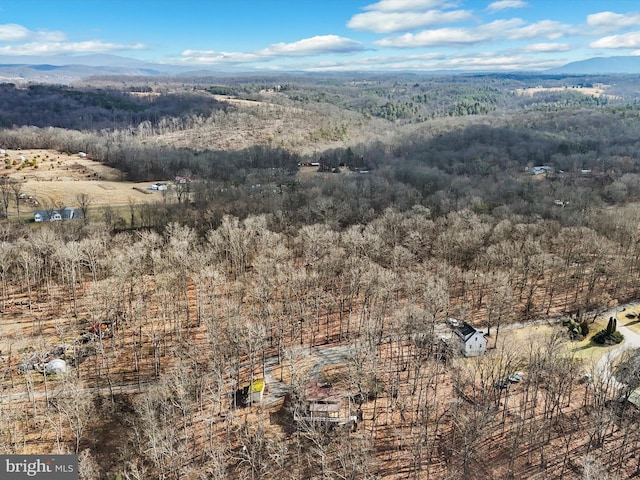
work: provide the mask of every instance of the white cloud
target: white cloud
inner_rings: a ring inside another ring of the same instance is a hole
[[[359,42],[347,38],[334,35],[325,35],[323,36],[316,36],[290,43],[280,43],[274,44],[256,53],[260,55],[273,56],[271,55],[286,56],[301,56],[316,55],[330,53],[349,53],[364,50],[364,46]]]
[[[636,50],[632,52],[631,51],[630,56],[640,56],[640,50]]]
[[[640,48],[640,31],[618,35],[606,36],[591,43],[589,47],[594,48],[618,49],[621,48]]]
[[[502,36],[504,31],[516,27],[524,22],[520,19],[513,19],[509,20],[498,20],[478,27],[470,28],[446,28],[427,30],[414,34],[409,33],[398,36],[386,38],[373,42],[380,46],[387,47],[409,48],[441,46],[452,45],[467,45],[474,44],[498,38]]]
[[[312,65],[308,65],[306,69],[314,71],[342,71],[365,70],[369,71],[382,70],[395,70],[399,69],[414,70],[418,67],[423,67],[431,62],[445,58],[444,55],[437,53],[429,53],[425,54],[400,56],[387,56],[369,57],[340,62],[319,62]]]
[[[543,20],[526,26],[508,31],[506,36],[511,39],[521,39],[541,37],[551,39],[556,39],[570,33],[574,33],[574,28],[570,25],[551,20]]]
[[[598,32],[603,33],[614,32],[622,29],[640,25],[640,13],[634,13],[620,14],[608,11],[588,15],[587,20],[587,24],[592,27],[596,28]]]
[[[142,44],[130,44],[126,45],[122,44],[106,43],[99,41],[87,41],[83,42],[51,42],[45,43],[35,42],[13,45],[0,46],[0,54],[9,55],[51,55],[65,53],[80,53],[103,52],[108,52],[130,50],[141,50],[147,47]]]
[[[481,55],[476,57],[454,58],[441,62],[441,65],[445,65],[449,68],[474,69],[498,69],[502,70],[507,69],[513,69],[520,68],[521,65],[531,63],[529,58],[517,56],[487,56]]]
[[[431,10],[424,12],[393,12],[373,11],[355,15],[348,22],[347,26],[352,29],[370,31],[377,33],[391,33],[444,23],[453,23],[468,19],[472,17],[471,12],[463,10],[448,11],[444,12],[439,10]]]
[[[26,39],[30,36],[31,32],[23,26],[16,24],[5,24],[0,26],[0,41],[5,42],[17,41]]]
[[[5,24],[0,26],[0,42],[14,42],[39,41],[62,42],[66,40],[66,36],[63,32],[42,30],[34,32],[19,24]]]
[[[59,43],[67,41],[67,36],[63,32],[55,31],[39,31],[33,32],[32,37],[33,41],[49,42],[59,42]]]
[[[443,54],[437,53],[428,53],[424,54],[401,56],[368,57],[367,58],[357,59],[348,62],[344,62],[345,65],[382,65],[421,61],[442,59],[445,58]]]
[[[323,54],[350,53],[364,50],[364,46],[360,43],[347,38],[334,35],[327,35],[323,36],[317,36],[290,43],[278,43],[261,50],[247,53],[239,52],[220,52],[212,50],[184,50],[179,59],[170,59],[181,63],[206,65],[209,64],[235,64],[270,61],[274,58],[314,56]]]
[[[383,69],[387,71],[435,71],[442,70],[465,71],[506,71],[525,70],[529,71],[542,70],[559,66],[567,62],[557,60],[533,58],[525,55],[510,55],[497,52],[484,52],[458,56],[451,58],[442,56],[426,57],[414,56],[382,57],[386,60],[383,64],[376,62],[380,59],[374,57],[356,62],[325,63],[308,66],[304,69],[311,71],[374,71]]]
[[[523,8],[528,6],[527,2],[520,0],[501,0],[493,2],[486,8],[491,12],[495,12],[507,9]]]
[[[571,50],[570,45],[562,43],[538,43],[527,46],[524,50],[527,52],[534,53],[563,52]]]
[[[217,64],[221,63],[230,64],[235,64],[257,62],[266,60],[266,58],[255,54],[234,52],[219,52],[211,50],[185,50],[180,58],[170,60],[181,63],[204,65]]]
[[[422,11],[448,5],[451,3],[447,0],[381,0],[378,2],[364,7],[364,9],[370,11],[393,12]]]
[[[65,33],[58,31],[41,30],[32,31],[21,25],[15,24],[0,25],[0,42],[4,43],[0,48],[0,53],[6,55],[49,55],[69,53],[107,52],[129,50],[138,50],[146,48],[143,44],[123,44],[107,43],[97,40],[77,42],[68,42]]]

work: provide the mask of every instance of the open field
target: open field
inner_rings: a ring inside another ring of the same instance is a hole
[[[160,192],[148,190],[152,182],[143,182],[137,183],[122,181],[122,172],[87,158],[82,158],[75,154],[35,149],[33,150],[6,150],[4,158],[5,167],[1,172],[3,176],[22,182],[22,192],[27,196],[20,208],[21,215],[35,210],[63,206],[78,207],[77,195],[86,194],[90,197],[90,207],[102,207],[107,206],[119,207],[128,205],[158,202],[163,200],[172,201],[174,196],[171,191]],[[14,202],[9,207],[10,215],[17,213]],[[11,168],[5,168],[9,164]]]
[[[608,85],[599,85],[601,86],[589,87],[579,87],[575,86],[567,87],[535,87],[516,89],[515,92],[518,95],[529,96],[533,96],[538,93],[549,92],[565,92],[570,91],[597,97],[620,98],[616,96],[612,95],[606,93]]]

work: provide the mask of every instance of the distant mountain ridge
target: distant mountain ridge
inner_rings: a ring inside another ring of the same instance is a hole
[[[0,82],[22,83],[27,82],[58,83],[69,83],[97,75],[151,76],[156,75],[173,75],[192,71],[195,67],[151,63],[127,57],[104,54],[96,55],[38,57],[34,56],[12,56],[0,55]]]
[[[107,75],[136,76],[176,75],[190,75],[195,76],[218,75],[228,73],[240,73],[237,69],[224,69],[151,63],[132,58],[106,54],[70,56],[12,56],[0,55],[0,82],[21,83],[29,82],[66,84],[85,79],[92,76]],[[616,56],[614,57],[598,57],[569,63],[565,65],[537,73],[542,74],[572,74],[585,75],[618,74],[640,74],[640,56]],[[467,71],[448,71],[447,74],[458,74],[472,73]],[[425,71],[424,74],[436,74],[444,72]]]
[[[597,57],[569,63],[563,66],[545,71],[544,73],[555,74],[577,74],[586,75],[609,74],[640,74],[640,56],[616,56],[612,57]]]

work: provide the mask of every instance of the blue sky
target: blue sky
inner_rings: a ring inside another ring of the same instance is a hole
[[[30,56],[39,63],[43,56],[66,56],[108,53],[158,63],[250,70],[364,71],[399,70],[540,70],[596,56],[640,55],[640,3],[636,0],[484,0],[387,0],[371,1],[349,0],[171,0],[0,0],[0,56],[6,64],[11,57],[24,62]]]

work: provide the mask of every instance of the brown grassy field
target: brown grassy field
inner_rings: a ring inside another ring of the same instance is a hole
[[[57,206],[78,207],[77,195],[86,194],[90,197],[90,207],[119,206],[156,202],[164,199],[172,202],[173,196],[170,191],[162,192],[152,191],[148,188],[153,182],[137,183],[122,181],[123,175],[120,171],[87,158],[82,158],[76,154],[71,154],[49,150],[34,150],[7,150],[3,159],[4,167],[0,171],[0,175],[23,182],[22,192],[27,196],[20,207],[20,216],[30,214],[35,210]],[[10,215],[16,215],[16,207],[12,201],[9,210]]]

